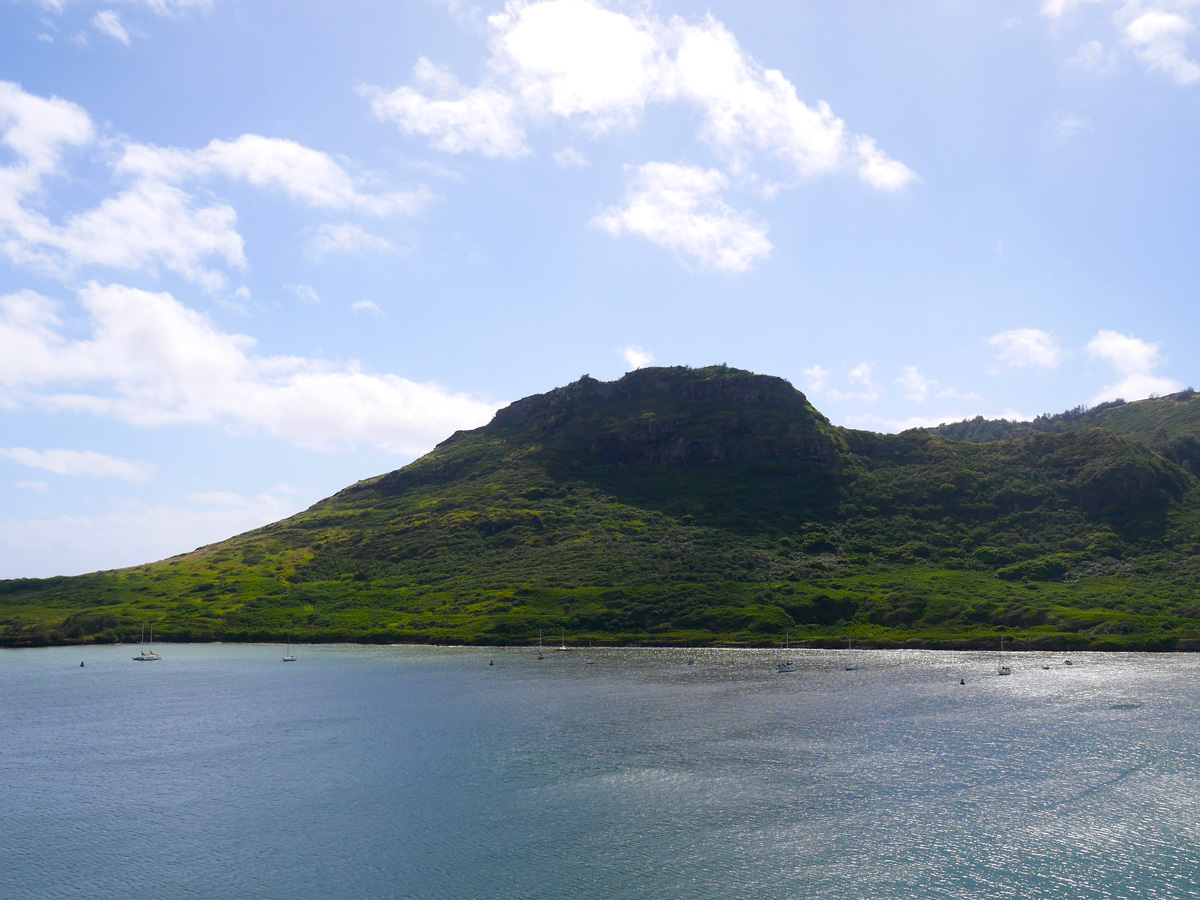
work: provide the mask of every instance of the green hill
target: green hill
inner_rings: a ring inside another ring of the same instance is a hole
[[[879,435],[834,427],[786,381],[723,367],[640,369],[611,384],[588,379],[513,403],[482,428],[457,434],[402,470],[358,483],[282,522],[159,563],[78,577],[0,582],[0,641],[10,644],[128,640],[147,621],[164,640],[327,640],[522,643],[565,629],[574,643],[772,644],[789,632],[794,643],[932,646],[993,646],[1002,630],[1019,646],[1200,648],[1200,481],[1131,428],[1076,427],[981,443],[925,432]],[[1153,401],[1194,407],[1191,399]]]
[[[1167,458],[1200,473],[1200,393],[1189,389],[1161,397],[1133,402],[1118,400],[1103,403],[1091,408],[1081,406],[1061,413],[1041,415],[1030,421],[988,420],[982,416],[925,430],[959,441],[987,442],[1048,433],[1062,433],[1088,428],[1103,428],[1146,445]]]

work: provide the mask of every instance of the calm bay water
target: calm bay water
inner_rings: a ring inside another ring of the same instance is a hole
[[[579,650],[535,659],[535,650],[297,647],[298,662],[283,664],[280,646],[163,645],[161,662],[135,664],[131,647],[0,651],[0,898],[120,898],[148,893],[161,898],[656,898],[1169,898],[1200,896],[1200,656],[1128,654],[1100,655],[1009,655],[1015,674],[997,678],[991,655],[909,651],[853,653],[860,669],[845,672],[846,652],[792,652],[796,673],[776,674],[777,653],[746,651]]]

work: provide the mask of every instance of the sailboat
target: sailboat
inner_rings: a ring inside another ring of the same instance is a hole
[[[292,654],[290,647],[290,633],[287,638],[287,651],[286,655],[282,659],[282,661],[289,662],[296,661],[297,657]]]
[[[559,652],[565,651],[569,651],[570,649],[565,643],[565,629],[563,629],[559,647],[555,650]]]
[[[543,631],[539,630],[539,638],[537,659],[540,660],[544,659],[542,648],[542,632]]]
[[[847,671],[856,671],[857,667],[853,662],[850,654],[852,650],[852,638],[848,638],[848,645],[847,649],[848,653],[848,661],[844,668]]]
[[[148,650],[145,644],[145,626],[143,625],[141,631],[141,650],[138,656],[131,658],[135,661],[157,661],[161,659],[160,655],[154,652],[152,648],[153,638],[153,624],[151,624],[150,643]]]
[[[795,671],[794,667],[786,657],[790,635],[785,635],[784,651],[785,657],[778,665],[777,672],[780,673],[791,673]]]
[[[1005,662],[1003,636],[1001,633],[1000,642],[1000,654],[997,672],[997,674],[1002,676],[1013,674],[1011,669]]]

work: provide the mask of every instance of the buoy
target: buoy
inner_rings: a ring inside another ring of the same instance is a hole
[[[489,666],[492,666],[494,664],[492,660],[489,660]]]
[[[83,661],[80,662],[80,667],[85,667],[85,665]]]
[[[960,685],[965,685],[965,680],[964,678],[960,678]]]

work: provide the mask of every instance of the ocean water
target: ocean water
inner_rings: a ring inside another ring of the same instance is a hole
[[[846,651],[792,651],[795,673],[776,674],[777,651],[577,650],[536,659],[534,650],[300,646],[293,664],[274,646],[161,645],[162,662],[133,663],[134,647],[0,650],[0,897],[5,898],[386,898],[840,898],[1176,898],[1200,896],[1200,656],[1097,654],[1009,655],[1014,675],[997,677],[995,655],[905,651],[853,651],[858,670],[845,671]]]

